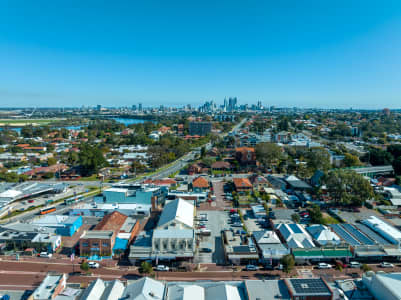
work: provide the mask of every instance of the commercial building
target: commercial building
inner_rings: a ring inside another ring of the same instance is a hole
[[[111,204],[129,204],[148,205],[152,205],[152,209],[154,209],[160,205],[164,203],[164,200],[167,193],[167,188],[162,186],[160,187],[136,186],[129,186],[125,187],[113,187],[103,191],[102,195],[94,197],[94,201],[100,204],[104,203]]]
[[[87,203],[83,202],[73,206],[69,212],[69,216],[91,216],[102,217],[115,211],[116,211],[127,216],[149,216],[151,209],[151,205],[144,204],[128,203]]]
[[[55,299],[66,287],[66,282],[67,278],[66,274],[48,274],[41,283],[28,298],[30,300],[44,300]]]
[[[374,297],[376,299],[397,300],[401,299],[401,273],[378,273],[374,274],[373,272],[368,272],[362,277],[362,281],[367,288]]]
[[[61,215],[43,215],[45,216],[32,220],[32,224],[43,227],[53,228],[58,235],[65,236],[72,236],[75,232],[79,230],[82,225],[82,216],[70,216],[72,217]]]
[[[401,239],[401,233],[399,230],[378,218],[378,217],[374,216],[370,216],[369,218],[362,221],[363,224],[367,226],[374,231],[382,236],[393,244],[398,245],[400,245]]]
[[[125,288],[124,284],[118,280],[109,281],[105,281],[99,278],[90,283],[90,284],[84,291],[80,297],[80,300],[101,300],[105,299],[110,300],[114,300],[125,299],[121,298]]]
[[[321,246],[330,245],[338,245],[342,242],[341,241],[340,237],[328,228],[327,226],[319,224],[316,224],[306,227],[306,229],[313,238],[315,242]]]
[[[256,246],[253,240],[241,234],[236,234],[230,230],[224,230],[221,235],[222,235],[223,246],[226,262],[232,264],[236,265],[245,264],[257,264],[259,260],[259,254],[257,250]]]
[[[275,226],[275,228],[279,234],[286,243],[289,248],[311,248],[316,247],[312,239],[312,238],[302,225],[294,223],[280,223]]]
[[[15,222],[15,223],[6,224],[0,226],[0,243],[4,243],[6,245],[6,249],[11,250],[16,250],[23,251],[27,248],[34,248],[37,252],[46,251],[51,253],[58,249],[61,245],[61,235],[55,234],[53,229],[38,226],[32,224]]]
[[[310,300],[333,300],[333,291],[329,286],[323,279],[319,278],[320,279],[283,279],[288,289],[290,295],[290,299],[299,300],[297,299]]]
[[[178,199],[166,204],[163,210],[158,223],[153,232],[152,243],[152,254],[159,259],[177,259],[182,258],[186,259],[194,257],[193,256],[195,245],[194,219],[195,213],[195,206],[189,201]]]
[[[199,136],[205,136],[211,133],[212,127],[212,123],[210,122],[190,122],[189,125],[189,134],[192,136],[198,135]]]
[[[137,234],[139,230],[139,223],[135,220],[124,215],[118,212],[114,212],[108,215],[107,215],[97,224],[93,230],[85,232],[80,239],[80,256],[98,257],[111,256],[115,253],[115,250],[124,251],[127,246]]]
[[[277,234],[273,231],[264,230],[266,231],[253,231],[253,237],[259,251],[262,264],[272,265],[276,262],[280,260],[284,255],[290,254],[290,250],[286,246],[282,244]]]

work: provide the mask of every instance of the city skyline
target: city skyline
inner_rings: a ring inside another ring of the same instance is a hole
[[[188,104],[197,107],[207,101],[221,102],[229,95],[235,95],[241,104],[261,102],[266,106],[313,108],[360,108],[364,109],[399,108],[401,89],[401,4],[397,1],[386,1],[386,5],[373,1],[340,1],[328,4],[313,0],[307,4],[294,2],[286,5],[277,3],[252,1],[246,5],[235,2],[222,1],[217,4],[210,1],[194,4],[178,1],[168,3],[124,1],[117,4],[91,3],[56,4],[47,0],[39,7],[34,3],[19,1],[0,3],[0,107],[66,107],[95,106],[100,103],[104,106],[131,106],[140,102],[147,106],[180,106]]]

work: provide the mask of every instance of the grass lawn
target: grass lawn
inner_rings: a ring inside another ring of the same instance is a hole
[[[63,120],[61,119],[0,119],[0,125],[3,126],[7,125],[14,126],[23,126],[31,124],[40,125],[45,125],[50,123],[53,122]]]
[[[323,213],[323,217],[325,221],[325,224],[336,224],[340,223],[339,220],[338,220],[335,218],[326,213]]]
[[[82,177],[78,180],[83,181],[94,181],[98,180],[97,177],[97,175],[95,174],[92,175],[87,177]]]

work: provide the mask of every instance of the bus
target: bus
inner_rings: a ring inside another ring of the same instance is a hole
[[[43,215],[56,211],[56,207],[49,207],[47,208],[41,209],[40,211],[40,215]]]
[[[77,196],[69,198],[64,200],[64,204],[66,205],[70,205],[83,200],[85,198],[81,195],[79,196]]]

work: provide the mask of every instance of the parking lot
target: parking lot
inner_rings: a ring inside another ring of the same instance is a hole
[[[374,216],[380,217],[384,219],[381,214],[374,210],[372,209],[363,208],[359,209],[359,212],[353,211],[338,210],[337,213],[345,222],[349,223],[354,224],[358,221],[366,219],[373,215]]]
[[[258,218],[254,216],[251,210],[247,210],[243,209],[245,210],[241,210],[243,214],[244,218],[244,222],[247,229],[249,233],[256,231],[264,230],[260,225],[258,221]]]
[[[223,264],[225,260],[224,255],[221,238],[221,230],[230,228],[228,212],[224,211],[197,211],[198,218],[202,214],[206,214],[208,219],[205,223],[206,223],[206,229],[209,229],[211,231],[210,236],[201,236],[199,246],[197,251],[195,254],[195,263],[210,263]],[[199,250],[203,248],[207,248],[211,249],[210,254]]]

